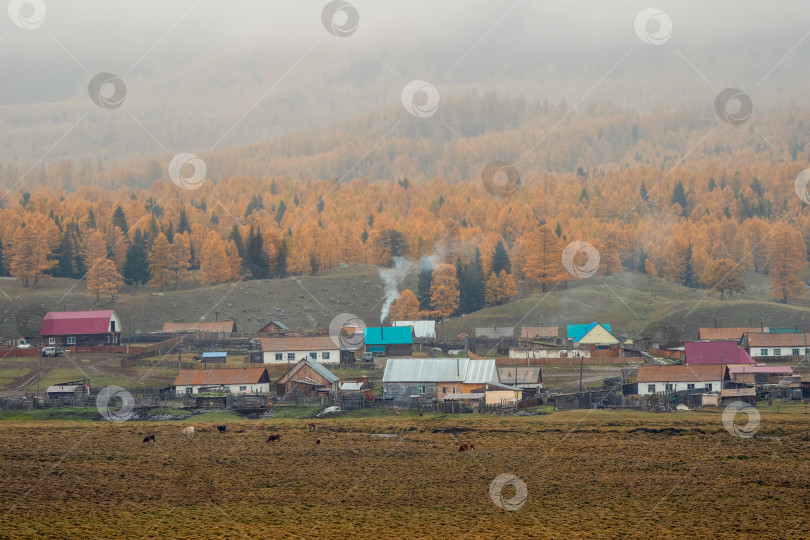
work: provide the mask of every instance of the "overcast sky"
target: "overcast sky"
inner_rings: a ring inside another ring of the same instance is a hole
[[[257,130],[247,121],[219,144],[238,145],[307,129],[398,102],[399,92],[410,80],[422,79],[436,86],[443,95],[470,88],[577,102],[616,101],[628,107],[653,107],[673,104],[662,94],[678,86],[678,99],[702,103],[725,87],[739,87],[759,99],[758,106],[806,96],[810,2],[701,2],[689,0],[651,4],[631,0],[466,2],[461,0],[351,1],[360,23],[346,38],[329,34],[321,20],[327,1],[125,1],[87,0],[80,2],[36,0],[47,7],[43,17],[37,3],[12,0],[10,10],[27,29],[15,25],[11,17],[0,17],[0,61],[3,67],[0,107],[7,107],[5,128],[46,123],[62,113],[67,124],[72,107],[90,107],[87,84],[98,72],[111,72],[127,83],[126,114],[153,121],[148,128],[167,146],[193,136],[179,137],[175,115],[192,119],[207,113],[215,126],[195,143],[207,145],[243,116],[275,103],[298,110],[295,115],[274,117],[271,129]],[[648,20],[639,30],[636,20],[642,10],[653,7],[664,14]],[[346,22],[346,11],[338,11],[334,20],[338,27]],[[159,125],[159,119],[171,116],[175,126]],[[635,83],[632,92],[616,81]]]

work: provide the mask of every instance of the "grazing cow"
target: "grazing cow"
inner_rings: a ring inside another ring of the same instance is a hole
[[[319,438],[315,440],[315,443],[316,445],[320,445],[321,444],[321,440]]]
[[[474,450],[475,446],[474,443],[468,443],[468,448],[470,451]]]
[[[227,429],[226,425],[220,425],[216,427],[220,433],[225,433]]]
[[[185,435],[189,438],[193,438],[194,434],[194,428],[193,426],[189,426],[184,428],[183,427],[182,433]]]
[[[272,434],[271,434],[266,441],[267,442],[272,442],[279,441],[280,439],[280,434],[276,433]]]
[[[317,428],[316,424],[312,422],[308,423],[307,424],[307,429],[311,431],[316,430]]]
[[[467,443],[466,442],[462,442],[459,447],[458,450],[458,452],[464,452],[469,450],[469,447]]]
[[[143,440],[144,443],[149,442],[155,442],[155,435],[153,434],[149,435],[147,435]]]

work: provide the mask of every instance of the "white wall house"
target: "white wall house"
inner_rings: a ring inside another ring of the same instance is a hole
[[[262,360],[264,364],[294,364],[303,359],[308,358],[322,364],[339,364],[341,360],[341,351],[337,344],[328,336],[318,336],[314,337],[293,337],[261,338]],[[344,354],[351,353],[351,351],[344,351]]]
[[[810,355],[810,334],[804,333],[762,333],[746,332],[740,341],[740,345],[748,351],[749,355],[753,358],[791,356],[801,356]]]
[[[572,348],[564,349],[553,348],[541,349],[510,348],[509,354],[509,358],[518,360],[527,358],[531,359],[550,358],[591,358],[591,351],[587,349]]]
[[[176,394],[193,394],[214,392],[247,394],[256,393],[266,394],[270,392],[270,379],[265,367],[238,369],[234,368],[181,370],[174,383]]]
[[[723,371],[718,365],[667,365],[665,366],[640,366],[637,377],[638,389],[638,395],[642,396],[655,394],[659,395],[682,391],[705,389],[710,392],[718,392],[722,389]]]

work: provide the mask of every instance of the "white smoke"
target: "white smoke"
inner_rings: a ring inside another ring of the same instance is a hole
[[[410,261],[403,257],[395,257],[393,268],[388,268],[380,269],[379,273],[384,285],[385,291],[385,300],[381,309],[380,324],[388,317],[391,304],[396,300],[399,295],[399,285],[404,279],[413,265]]]

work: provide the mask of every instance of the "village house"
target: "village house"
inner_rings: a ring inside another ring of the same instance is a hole
[[[555,324],[550,326],[523,326],[521,329],[521,339],[526,339],[553,340],[559,337],[559,328]]]
[[[719,392],[722,388],[722,382],[725,376],[725,366],[721,365],[643,365],[639,367],[637,377],[638,395],[642,396],[656,394],[666,394],[683,391],[698,390],[702,389],[708,392]]]
[[[586,325],[580,324],[567,325],[567,332],[568,336],[577,346],[590,348],[594,350],[620,349],[620,341],[611,332],[609,324],[603,324],[595,322]]]
[[[175,392],[179,394],[220,393],[255,393],[266,394],[270,392],[270,379],[266,368],[259,367],[255,368],[230,368],[181,370],[174,382]]]
[[[495,359],[473,360],[469,358],[395,358],[388,360],[383,377],[383,398],[401,402],[416,399],[422,402],[430,402],[443,399],[448,395],[469,393],[487,383],[499,383],[498,374]]]
[[[91,311],[48,312],[41,323],[40,334],[45,344],[55,346],[81,346],[114,345],[120,344],[121,328],[120,320],[113,310]]]
[[[272,320],[257,331],[257,334],[276,334],[283,335],[289,331],[288,327],[279,321]]]
[[[495,326],[491,327],[477,327],[475,330],[475,336],[478,338],[501,339],[512,339],[514,336],[514,327],[498,327]]]
[[[793,332],[785,333],[771,333],[745,332],[739,340],[740,346],[744,348],[752,358],[764,359],[769,358],[777,358],[792,357],[796,360],[810,354],[810,334]]]
[[[689,365],[726,364],[754,365],[755,361],[751,357],[744,348],[738,346],[736,341],[722,341],[700,342],[687,341],[685,344],[685,363]]]
[[[341,350],[335,340],[328,336],[313,336],[311,337],[276,337],[260,338],[261,348],[261,361],[266,364],[292,364],[306,358],[322,364],[331,364],[350,363],[354,362],[354,352],[350,350]]]
[[[699,341],[739,341],[744,333],[749,332],[768,332],[768,328],[750,327],[732,327],[722,328],[706,327],[708,328],[701,327],[699,330]]]
[[[501,406],[508,405],[515,405],[522,399],[523,393],[522,389],[500,383],[489,382],[481,387],[471,390],[471,394],[482,394],[485,396],[484,403],[487,405],[497,405]]]
[[[760,386],[771,384],[779,384],[781,380],[793,377],[793,369],[789,366],[764,365],[760,364],[755,366],[743,365],[727,366],[727,378],[737,383]]]
[[[528,347],[511,347],[509,350],[509,358],[514,360],[527,359],[550,359],[573,358],[591,358],[591,350],[588,348],[580,348],[568,346],[556,346],[534,347],[530,346]]]
[[[413,329],[409,326],[402,327],[368,327],[364,329],[364,337],[365,351],[373,353],[378,356],[397,357],[410,357],[413,353]]]
[[[321,396],[325,397],[338,391],[339,387],[339,378],[325,367],[316,361],[306,357],[297,362],[294,366],[277,381],[276,386],[279,396]]]

